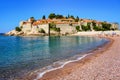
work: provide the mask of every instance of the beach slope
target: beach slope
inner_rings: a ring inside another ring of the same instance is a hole
[[[120,37],[110,37],[111,42],[103,47],[96,50],[92,52],[94,54],[89,55],[81,60],[76,62],[70,63],[65,66],[64,67],[64,68],[53,71],[47,73],[40,79],[38,80],[120,80],[120,48],[119,50],[120,46]]]

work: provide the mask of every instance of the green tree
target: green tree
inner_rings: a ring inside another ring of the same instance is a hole
[[[50,23],[49,26],[51,28],[56,27],[56,24],[54,23]]]
[[[48,17],[51,19],[56,18],[56,17],[55,13],[51,13]]]
[[[70,18],[70,17],[69,13],[67,17]]]
[[[61,31],[60,28],[57,28],[56,31],[59,32]]]
[[[97,25],[96,24],[93,20],[92,23],[93,27]]]
[[[63,15],[58,15],[60,14],[56,15],[56,19],[59,19],[64,18]]]
[[[45,15],[43,15],[42,19],[46,19]]]
[[[79,21],[79,17],[77,16],[75,20],[75,22],[78,22]]]
[[[74,19],[76,18],[72,15],[71,14],[70,18]]]
[[[17,27],[14,29],[19,32],[21,31],[21,28]]]
[[[93,29],[96,31],[104,31],[104,29],[102,29],[102,28],[98,26],[94,26]]]
[[[48,25],[50,26],[50,30],[53,30],[59,32],[61,31],[60,28],[57,28],[56,25],[57,24],[51,23]]]
[[[104,22],[102,22],[102,26],[103,30],[108,31],[106,30],[110,30],[111,26],[111,24]]]
[[[30,17],[31,20],[35,20],[35,18],[34,17]]]
[[[80,32],[80,26],[76,26],[77,33],[79,30]]]
[[[88,30],[92,31],[91,30],[91,26],[90,28],[91,23],[87,23],[87,26]]]
[[[44,29],[40,29],[39,33],[40,32],[41,33],[45,33],[45,30]]]
[[[30,17],[30,21],[31,19],[32,24],[36,21],[34,17]]]
[[[87,31],[91,29],[87,26],[81,25],[83,26],[81,26],[83,31]]]

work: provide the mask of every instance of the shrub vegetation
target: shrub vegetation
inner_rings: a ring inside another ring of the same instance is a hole
[[[19,32],[21,31],[21,28],[17,27],[14,29]]]
[[[40,29],[39,33],[40,32],[41,33],[45,33],[45,30],[44,29]]]

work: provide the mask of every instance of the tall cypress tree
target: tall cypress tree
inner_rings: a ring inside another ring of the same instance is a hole
[[[42,19],[46,19],[45,15],[43,15]]]

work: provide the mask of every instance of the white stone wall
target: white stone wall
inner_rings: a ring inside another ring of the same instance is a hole
[[[58,29],[59,27],[61,31],[59,32],[63,34],[70,33],[75,33],[76,31],[76,30],[75,26],[71,26],[68,24],[56,24],[56,26]]]
[[[72,24],[72,26],[77,27],[75,26],[79,26],[79,24]]]
[[[116,29],[120,28],[119,27],[119,25],[117,24],[112,23],[111,26],[111,28]]]
[[[38,30],[38,26],[32,26],[32,28],[31,33],[35,34],[38,33],[39,29]]]
[[[22,25],[22,31],[25,33],[30,32],[32,30],[31,23],[27,23],[29,24]]]
[[[42,29],[46,31],[44,32],[48,34],[49,30],[49,24],[40,24],[42,25],[38,25],[39,30]]]
[[[20,27],[23,26],[24,21],[21,21],[19,24]]]
[[[82,22],[81,25],[87,26],[87,22]]]

